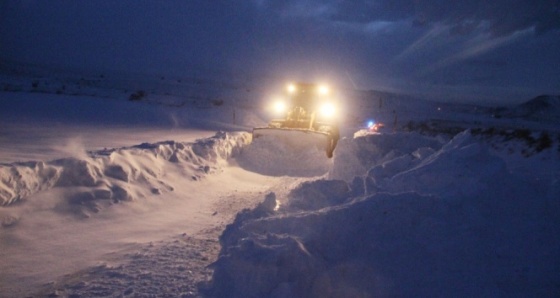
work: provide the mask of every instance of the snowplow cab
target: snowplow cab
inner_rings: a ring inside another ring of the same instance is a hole
[[[326,153],[327,157],[331,158],[339,138],[339,132],[336,115],[336,108],[331,90],[325,85],[305,83],[292,83],[287,86],[282,100],[275,102],[273,108],[274,112],[283,118],[271,120],[267,127],[253,128],[253,138],[269,135],[276,137],[290,138],[290,134],[301,141],[301,135],[305,134],[303,138],[313,140],[312,142],[324,148]]]

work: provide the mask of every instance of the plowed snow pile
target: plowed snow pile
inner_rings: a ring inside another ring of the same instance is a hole
[[[237,134],[217,133],[214,137],[197,141],[193,143],[183,143],[172,141],[151,144],[147,143],[127,148],[105,150],[94,152],[82,158],[67,158],[46,162],[40,161],[0,165],[0,206],[6,206],[14,204],[26,199],[37,192],[55,187],[82,187],[88,189],[74,195],[69,199],[68,203],[76,205],[88,206],[93,211],[98,212],[97,202],[102,201],[114,202],[131,200],[137,197],[143,197],[146,191],[156,195],[174,189],[165,182],[165,173],[164,168],[166,163],[181,164],[182,174],[192,180],[196,180],[214,170],[229,157],[237,152],[251,140],[248,134]]]
[[[330,176],[339,180],[320,180],[303,183],[284,198],[271,193],[256,209],[242,211],[220,237],[222,250],[213,275],[213,294],[222,297],[375,297],[456,296],[469,297],[492,296],[530,296],[551,297],[560,293],[560,197],[558,144],[549,149],[526,157],[520,151],[495,149],[489,141],[482,141],[466,131],[448,142],[409,133],[367,136],[344,140],[337,149]]]
[[[243,148],[240,155],[236,159],[240,166],[248,170],[266,175],[277,176],[285,176],[308,177],[320,176],[326,174],[332,164],[332,160],[326,158],[324,149],[310,144],[305,135],[302,135],[297,138],[286,141],[278,138],[265,136],[254,139],[250,145]]]

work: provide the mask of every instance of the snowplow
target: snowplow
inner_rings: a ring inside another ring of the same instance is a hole
[[[325,150],[327,158],[332,158],[336,146],[339,139],[339,129],[337,123],[336,106],[333,99],[331,90],[325,85],[305,83],[294,83],[288,85],[285,94],[277,101],[273,104],[273,109],[276,114],[282,116],[282,118],[271,120],[266,127],[258,127],[253,129],[253,139],[267,136],[289,142],[295,145],[301,145],[305,143],[313,144]]]

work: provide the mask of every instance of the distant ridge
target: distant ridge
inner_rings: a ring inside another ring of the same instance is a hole
[[[519,105],[518,108],[525,110],[528,112],[541,112],[547,110],[553,109],[557,111],[560,110],[560,96],[546,95],[540,95],[526,102]]]
[[[540,95],[530,100],[508,109],[501,112],[501,116],[512,118],[522,118],[539,121],[545,120],[546,121],[560,121],[560,95]]]

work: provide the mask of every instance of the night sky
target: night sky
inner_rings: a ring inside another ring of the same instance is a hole
[[[311,0],[220,0],[146,1],[132,0],[82,1],[0,0],[0,59],[87,70],[176,75],[231,75],[248,79],[264,76],[307,81],[326,81],[348,87],[410,93],[455,101],[482,102],[516,102],[542,94],[560,94],[560,0],[476,0],[470,1],[436,0],[323,1]]]

